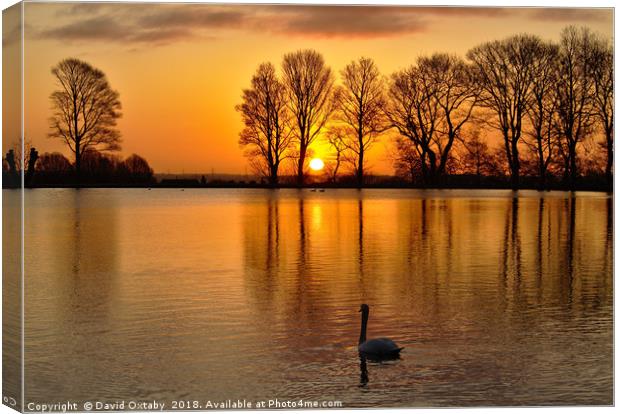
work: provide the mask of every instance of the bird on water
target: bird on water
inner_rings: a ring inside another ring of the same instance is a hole
[[[360,355],[377,358],[397,358],[403,348],[398,346],[395,342],[388,338],[379,338],[367,340],[366,337],[367,326],[369,314],[369,306],[366,304],[362,304],[359,311],[362,313],[361,329],[358,348]]]

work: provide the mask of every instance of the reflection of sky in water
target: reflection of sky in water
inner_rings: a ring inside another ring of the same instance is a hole
[[[583,193],[572,199],[553,192],[540,199],[535,191],[513,200],[510,192],[358,191],[339,190],[322,193],[250,190],[39,190],[28,192],[26,202],[26,399],[92,399],[96,398],[339,399],[349,406],[527,405],[546,404],[610,404],[612,400],[612,292],[611,197]],[[359,326],[359,303],[370,303],[369,337],[389,336],[405,348],[400,361],[362,364],[355,352]]]

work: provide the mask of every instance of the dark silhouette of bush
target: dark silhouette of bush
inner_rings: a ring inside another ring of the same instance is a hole
[[[88,186],[107,186],[116,187],[153,185],[155,181],[153,171],[146,160],[135,153],[123,161],[118,157],[91,149],[82,154],[80,184]],[[34,162],[31,174],[31,181],[27,181],[34,187],[72,187],[75,181],[75,166],[62,154],[57,152],[38,155],[36,150],[29,155]],[[5,170],[9,169],[9,162],[5,160]]]
[[[151,183],[154,181],[153,170],[145,159],[136,154],[132,154],[118,166],[118,175],[121,180],[132,183]]]
[[[69,160],[62,154],[57,152],[51,153],[45,153],[40,156],[36,165],[36,171],[38,174],[45,173],[67,173],[71,172],[73,168]]]
[[[30,149],[27,167],[25,175],[25,186],[31,186],[32,182],[33,175],[35,171],[35,167],[39,156],[37,151],[34,147]]]
[[[15,156],[15,151],[12,149],[10,149],[5,156],[3,160],[3,188],[16,188],[20,186],[20,179]]]

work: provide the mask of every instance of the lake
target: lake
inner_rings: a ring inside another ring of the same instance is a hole
[[[608,194],[521,191],[443,190],[336,190],[186,189],[27,189],[25,199],[25,402],[155,400],[171,404],[172,400],[206,401],[245,400],[341,401],[343,407],[402,407],[613,404],[613,199]],[[369,337],[388,336],[404,347],[400,360],[379,363],[360,360],[357,351],[361,303],[370,304]],[[4,190],[5,199],[19,193]]]

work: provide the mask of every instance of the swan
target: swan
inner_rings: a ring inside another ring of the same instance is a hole
[[[398,357],[403,347],[398,347],[396,343],[390,339],[386,338],[379,338],[366,340],[366,332],[369,313],[369,306],[366,304],[362,304],[359,311],[362,315],[361,329],[358,348],[360,354],[377,358],[393,358]]]

